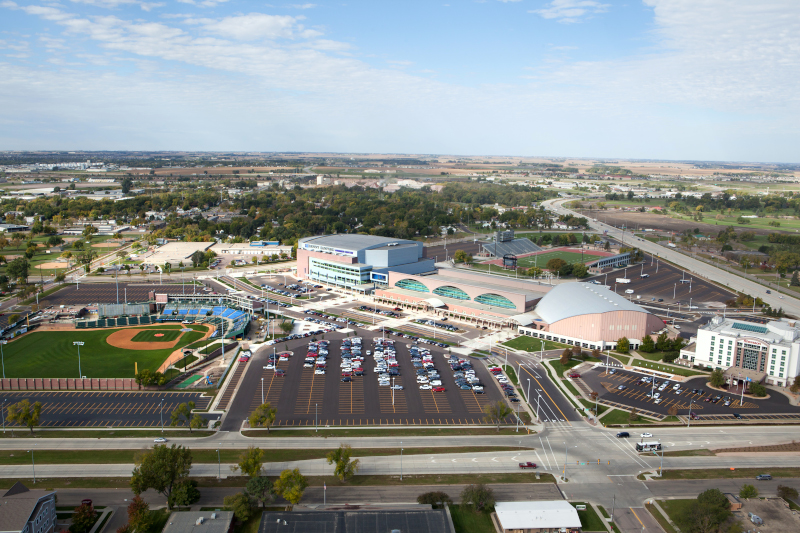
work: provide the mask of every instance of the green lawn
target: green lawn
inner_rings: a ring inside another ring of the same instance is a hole
[[[661,511],[654,506],[649,504],[645,504],[647,509],[653,516],[657,521],[662,528],[668,533],[678,533],[675,529],[667,520],[661,512]],[[662,500],[658,504],[663,505]]]
[[[500,365],[508,377],[511,382],[516,386],[518,386],[518,379],[515,371],[512,365]]]
[[[485,512],[475,512],[470,506],[450,505],[450,511],[455,529],[456,533],[494,533],[495,529],[489,513]]]
[[[595,402],[581,398],[579,398],[580,402],[586,407],[593,411],[594,411],[595,407]],[[601,404],[597,403],[598,412],[598,416],[606,412],[610,408]]]
[[[81,373],[90,378],[134,378],[135,368],[134,363],[138,363],[139,370],[148,369],[155,371],[174,350],[196,341],[204,335],[201,331],[193,331],[185,334],[173,348],[157,350],[130,350],[113,347],[106,342],[107,337],[118,330],[87,330],[63,331],[33,332],[10,342],[3,348],[6,377],[35,378],[75,378],[80,377],[78,373],[78,347],[73,345],[76,340],[86,343],[80,347]],[[164,329],[165,333],[171,329],[180,328],[180,325],[162,326],[147,326],[146,329]]]
[[[709,374],[706,372],[702,372],[693,370],[683,367],[665,364],[660,364],[648,361],[643,361],[636,358],[633,362],[633,366],[641,367],[683,376],[696,376]]]
[[[733,470],[720,468],[716,469],[664,469],[662,480],[676,479],[736,479],[745,478],[754,480],[757,475],[767,473],[771,474],[775,478],[790,478],[800,476],[800,468],[796,467],[787,467],[783,468],[768,468],[764,469],[748,468],[737,469]]]
[[[613,410],[602,417],[601,422],[607,425],[618,424],[616,425],[639,424],[650,424],[655,423],[655,421],[640,415],[638,421],[630,421],[630,412],[618,410]]]
[[[582,255],[580,251],[574,252],[558,250],[556,251],[546,252],[526,257],[518,258],[516,265],[527,268],[537,266],[544,269],[549,260],[556,258],[561,259],[568,263],[588,263],[605,256],[592,254],[585,251]]]
[[[174,329],[167,331],[159,331],[158,329],[154,330],[146,329],[148,330],[143,330],[135,335],[131,340],[134,342],[164,342],[173,341],[181,335],[181,330]]]
[[[659,500],[659,504],[671,520],[675,523],[679,523],[681,517],[687,513],[695,500],[693,499],[675,499],[671,500]]]
[[[578,511],[579,518],[580,518],[583,531],[605,531],[606,529],[603,521],[591,505],[585,502],[570,502],[573,506],[582,505],[586,505],[586,511]]]
[[[502,343],[504,345],[519,350],[530,352],[536,352],[542,350],[542,340],[544,343],[544,350],[562,349],[568,345],[531,337],[524,335]]]

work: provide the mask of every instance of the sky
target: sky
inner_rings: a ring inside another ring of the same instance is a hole
[[[447,154],[725,161],[800,162],[800,4],[797,0],[429,0],[274,3],[240,0],[0,0],[0,150],[173,150]]]

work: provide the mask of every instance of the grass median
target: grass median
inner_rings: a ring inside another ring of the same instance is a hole
[[[408,436],[477,436],[500,435],[518,435],[514,428],[501,428],[499,433],[494,425],[484,427],[450,428],[393,428],[389,427],[383,428],[321,429],[316,433],[314,429],[292,430],[243,430],[242,435],[249,437],[272,437],[276,438],[287,437],[325,437],[330,438],[353,437],[385,437]]]
[[[662,477],[655,479],[660,480],[716,479],[754,479],[758,475],[767,473],[771,474],[773,478],[789,478],[800,477],[800,467],[789,467],[785,468],[769,468],[757,469],[753,468],[733,469],[665,469]]]

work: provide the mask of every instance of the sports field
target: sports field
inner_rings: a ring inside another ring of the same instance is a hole
[[[529,267],[537,266],[544,269],[549,259],[559,258],[570,264],[573,263],[587,263],[606,256],[598,255],[586,252],[582,254],[579,252],[571,252],[559,250],[528,256],[518,258],[517,263],[518,267],[531,268]]]
[[[85,343],[80,348],[81,373],[88,378],[134,378],[136,362],[140,371],[147,368],[155,372],[172,352],[202,338],[206,331],[205,327],[194,325],[188,326],[194,331],[184,333],[178,342],[174,341],[180,334],[180,329],[187,327],[182,325],[152,325],[139,328],[91,329],[68,331],[46,331],[29,333],[3,346],[3,354],[6,378],[80,378],[78,367],[78,347],[72,344],[77,340]],[[145,342],[137,342],[137,349],[124,349],[111,345],[106,341],[109,336],[125,329],[144,329],[150,335],[160,332],[165,333],[165,337],[153,338],[154,342],[174,345],[167,348],[148,350]],[[164,340],[168,334],[173,335],[173,342],[168,342]]]

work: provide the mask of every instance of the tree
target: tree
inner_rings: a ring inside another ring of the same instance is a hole
[[[582,351],[580,347],[581,346],[576,345],[575,344],[571,350],[572,354],[572,358],[578,358],[582,355]]]
[[[562,259],[558,258],[553,258],[548,260],[546,264],[547,269],[552,272],[559,271],[563,267],[567,265],[567,262]]]
[[[800,392],[800,375],[799,375],[795,377],[793,382],[791,386],[790,387],[790,391],[796,394],[796,393]]]
[[[171,508],[171,495],[176,486],[188,478],[192,463],[192,455],[189,449],[174,444],[170,447],[163,445],[155,445],[152,451],[146,453],[135,460],[135,465],[130,482],[133,491],[137,496],[149,489],[153,489],[165,496],[167,500],[167,505]]]
[[[12,279],[17,279],[23,282],[27,282],[30,264],[26,258],[21,257],[17,257],[7,264],[6,269],[6,274]]]
[[[82,504],[74,509],[72,517],[72,523],[69,528],[70,533],[86,533],[91,529],[95,522],[97,517],[97,513],[92,505],[88,504]]]
[[[190,428],[190,432],[194,429],[200,429],[207,426],[207,422],[205,418],[198,414],[195,414],[189,423],[188,427]]]
[[[280,478],[274,482],[274,492],[279,495],[294,505],[300,502],[304,492],[308,485],[308,481],[306,477],[301,474],[299,469],[289,470],[288,469],[281,472]]]
[[[666,332],[662,332],[658,337],[656,341],[656,348],[660,351],[668,351],[671,347],[671,342]]]
[[[326,456],[328,464],[335,464],[334,473],[342,482],[346,482],[348,478],[356,474],[360,466],[359,459],[351,460],[352,454],[352,449],[350,445],[340,444],[339,448],[328,453]]]
[[[171,421],[170,425],[173,427],[177,426],[181,426],[185,423],[189,424],[191,434],[192,428],[190,422],[191,412],[195,409],[195,404],[192,400],[188,402],[179,404],[171,413]]]
[[[799,274],[797,270],[795,270],[792,275],[790,282],[791,287],[792,286],[800,286],[800,279]]]
[[[497,423],[497,431],[499,432],[501,422],[507,417],[511,415],[514,411],[503,401],[496,401],[498,402],[488,404],[483,408],[484,418],[488,423]]]
[[[239,463],[230,467],[234,471],[241,470],[242,473],[254,478],[260,475],[263,463],[264,455],[264,451],[257,447],[250,445],[248,449],[242,452],[239,457]]]
[[[127,508],[128,520],[128,526],[133,530],[141,532],[148,530],[152,522],[152,519],[149,510],[149,504],[143,500],[140,496],[136,495],[131,501]]]
[[[767,395],[767,390],[765,386],[759,383],[751,382],[748,387],[750,394],[755,397],[763,397]]]
[[[676,405],[674,404],[670,406],[668,410],[668,414],[671,416],[677,416],[678,413],[678,409]]]
[[[124,194],[128,194],[132,188],[133,182],[133,180],[129,177],[124,177],[121,183],[122,193]]]
[[[627,337],[621,337],[617,342],[616,351],[620,353],[625,354],[629,352],[630,348],[630,343]]]
[[[639,351],[647,353],[651,353],[655,351],[656,347],[655,343],[650,335],[645,335],[640,346],[639,347]]]
[[[743,484],[739,492],[739,496],[742,498],[749,499],[758,497],[758,491],[753,485],[749,484]]]
[[[14,324],[19,320],[20,316],[18,313],[14,313],[8,316],[8,324]]]
[[[269,432],[271,426],[275,421],[277,410],[276,408],[272,408],[270,402],[266,402],[255,409],[248,418],[251,428],[267,428]]]
[[[470,261],[468,261],[469,255],[464,251],[459,249],[455,251],[454,258],[455,262],[462,263],[466,263]]]
[[[797,489],[790,487],[782,485],[778,485],[777,492],[778,496],[786,500],[798,500],[798,493]]]
[[[417,502],[422,505],[431,505],[433,509],[439,508],[443,508],[447,505],[453,503],[451,498],[446,492],[440,491],[432,491],[421,494],[417,497]]]
[[[282,321],[279,327],[284,334],[287,334],[292,331],[293,326],[293,322]]]
[[[243,492],[241,492],[225,497],[223,501],[226,509],[233,511],[236,519],[240,522],[245,522],[250,518],[252,509],[251,508],[251,501],[247,494]]]
[[[245,491],[251,499],[261,503],[262,508],[266,506],[266,504],[274,501],[275,496],[273,484],[267,477],[260,476],[250,478],[246,484]]]
[[[632,408],[629,415],[629,420],[633,422],[639,420],[638,410],[636,408]]]
[[[193,504],[200,500],[201,495],[198,486],[198,482],[194,480],[186,480],[177,484],[171,495],[172,501],[170,507],[185,507]]]
[[[715,369],[710,375],[708,380],[711,385],[718,388],[723,386],[725,382],[724,372],[720,369]]]
[[[583,278],[588,276],[588,269],[585,264],[581,263],[577,263],[572,265],[572,273],[575,277],[579,278]]]
[[[38,401],[31,405],[29,400],[25,399],[17,403],[9,406],[7,412],[7,417],[9,421],[17,423],[18,425],[28,427],[31,433],[34,432],[33,428],[38,425],[42,407],[42,403]]]
[[[572,352],[569,348],[565,348],[561,355],[560,362],[562,365],[566,365],[570,360],[572,357]]]
[[[162,373],[158,372],[153,372],[148,369],[142,369],[139,373],[135,375],[135,380],[140,386],[163,385],[166,383],[166,377]]]
[[[472,484],[465,487],[461,494],[462,505],[468,505],[473,507],[475,511],[482,511],[495,505],[495,499],[492,489],[482,484]]]

